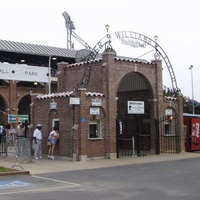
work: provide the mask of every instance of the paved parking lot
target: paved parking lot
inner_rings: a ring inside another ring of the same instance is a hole
[[[49,199],[47,200],[62,199],[68,199],[85,200],[92,199],[103,200],[107,199],[112,200],[138,200],[136,199],[145,200],[166,200],[170,199],[177,200],[196,200],[199,196],[199,178],[200,180],[199,170],[200,156],[185,157],[177,160],[176,156],[172,156],[170,160],[167,155],[164,160],[160,159],[152,159],[150,163],[147,158],[140,158],[136,161],[131,163],[126,159],[119,161],[127,164],[111,163],[115,166],[107,165],[101,161],[94,162],[102,165],[97,167],[92,161],[86,162],[91,164],[89,168],[82,164],[80,168],[71,170],[39,173],[29,176],[17,176],[1,177],[0,198],[12,200],[33,200],[38,199],[42,200]],[[58,162],[71,163],[68,161],[59,160]]]

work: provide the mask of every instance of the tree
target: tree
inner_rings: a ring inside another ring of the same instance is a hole
[[[183,112],[186,113],[191,113],[192,115],[193,111],[193,100],[188,97],[184,96],[183,97]],[[164,86],[163,91],[163,96],[171,96],[171,97],[175,96],[174,91],[171,89]],[[200,102],[199,102],[195,100],[194,101],[194,113],[196,114],[200,114]]]

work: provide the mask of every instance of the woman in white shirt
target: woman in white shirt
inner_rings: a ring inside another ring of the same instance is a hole
[[[58,129],[57,127],[53,127],[53,129],[50,133],[48,139],[51,143],[50,147],[49,145],[48,155],[48,159],[54,159],[52,160],[56,159],[54,157],[54,151],[55,147],[58,137]]]

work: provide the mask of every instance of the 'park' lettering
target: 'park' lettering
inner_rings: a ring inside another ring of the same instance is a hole
[[[37,72],[29,71],[25,71],[25,75],[32,76],[38,76]]]

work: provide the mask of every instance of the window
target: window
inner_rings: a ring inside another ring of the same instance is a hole
[[[174,135],[174,121],[170,119],[166,119],[164,126],[165,130],[165,135],[169,136]]]
[[[89,138],[100,138],[101,137],[100,128],[100,122],[98,121],[90,121],[89,124]]]
[[[57,127],[59,130],[59,118],[53,118],[52,121],[52,127]]]

